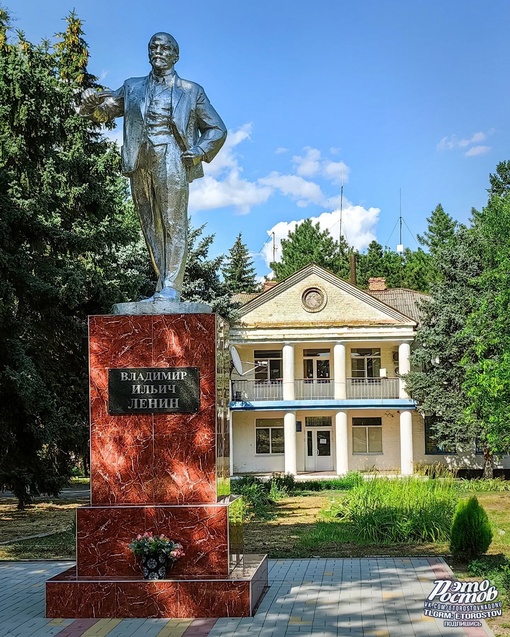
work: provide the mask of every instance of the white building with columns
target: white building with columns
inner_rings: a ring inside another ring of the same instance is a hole
[[[377,470],[412,475],[414,462],[434,462],[435,456],[426,453],[424,421],[406,392],[405,385],[400,376],[410,370],[410,351],[417,325],[417,300],[425,296],[409,290],[385,290],[384,280],[375,280],[379,288],[363,291],[318,266],[312,264],[258,295],[250,295],[240,310],[240,320],[231,327],[230,340],[237,352],[238,370],[232,372],[231,429],[231,474],[283,472],[292,474],[322,472],[344,474],[351,470]]]

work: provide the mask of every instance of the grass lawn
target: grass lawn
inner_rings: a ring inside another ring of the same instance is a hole
[[[443,556],[459,578],[467,577],[467,564],[453,560],[449,555],[447,543],[413,544],[361,544],[345,521],[323,521],[324,516],[319,512],[329,509],[332,500],[342,498],[346,493],[337,491],[305,492],[278,501],[274,506],[268,519],[261,521],[253,520],[245,525],[245,552],[266,553],[273,558],[398,556]],[[17,511],[15,500],[0,497],[0,544],[0,560],[33,559],[58,559],[75,557],[75,535],[72,527],[76,508],[87,503],[86,497],[80,495],[79,491],[68,498],[49,502],[39,501],[24,511]],[[488,554],[510,556],[510,492],[477,492],[478,499],[487,512],[493,526],[494,536]],[[497,637],[510,637],[510,611],[507,603],[503,617],[489,622]],[[45,536],[22,541],[16,538],[41,535]]]

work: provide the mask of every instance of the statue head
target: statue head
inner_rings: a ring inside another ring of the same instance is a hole
[[[148,47],[149,60],[152,66],[154,71],[164,71],[172,68],[179,58],[179,47],[177,41],[170,34],[163,32],[158,32],[152,36],[149,42]]]

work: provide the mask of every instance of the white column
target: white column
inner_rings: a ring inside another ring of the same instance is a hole
[[[283,388],[283,400],[295,400],[294,377],[294,346],[289,343],[285,343],[283,347]]]
[[[401,460],[401,475],[413,475],[413,443],[412,420],[412,415],[411,411],[402,411],[400,414],[400,438]]]
[[[233,413],[234,412],[230,411],[230,416],[229,443],[230,446],[229,451],[229,465],[230,476],[234,476],[234,446],[233,423]]]
[[[336,452],[336,471],[338,475],[345,475],[348,471],[348,440],[347,411],[338,411],[335,416],[335,430]]]
[[[338,400],[346,400],[346,352],[345,343],[339,342],[334,345],[333,357],[334,377],[334,398]]]
[[[297,456],[296,449],[297,445],[296,440],[296,412],[286,412],[284,416],[284,470],[285,474],[291,474],[295,475],[297,472]]]
[[[404,342],[399,345],[398,355],[399,353],[399,375],[406,374],[410,371],[410,343]],[[404,399],[409,397],[406,390],[405,383],[402,379],[400,379],[399,388],[399,397]]]

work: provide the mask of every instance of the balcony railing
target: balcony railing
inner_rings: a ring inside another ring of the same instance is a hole
[[[346,378],[346,399],[391,399],[399,397],[399,378]],[[238,380],[232,381],[232,400],[239,402],[266,400],[278,401],[283,399],[283,391],[282,380],[252,380]],[[334,399],[334,379],[295,379],[295,400],[311,400]]]
[[[391,399],[399,397],[399,378],[346,378],[346,393],[348,399]]]
[[[325,399],[334,397],[334,384],[332,379],[295,379],[295,400],[304,400]]]
[[[236,380],[232,382],[232,400],[244,402],[255,400],[283,400],[282,380]]]

